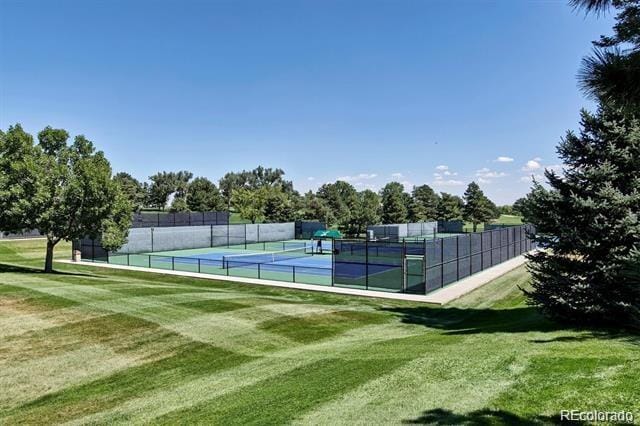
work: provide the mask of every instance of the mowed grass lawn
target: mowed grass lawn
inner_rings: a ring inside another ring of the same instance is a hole
[[[630,411],[640,418],[640,353],[637,336],[621,332],[568,329],[547,321],[525,303],[518,286],[527,286],[528,274],[519,268],[445,308],[410,303],[350,297],[61,264],[57,274],[43,274],[31,268],[41,266],[45,248],[43,241],[0,242],[0,424],[103,423],[142,423],[275,424],[288,423],[325,424],[478,423],[493,424],[552,423],[561,409]],[[60,246],[59,257],[69,256],[69,245]]]
[[[499,224],[504,225],[522,225],[522,217],[517,215],[512,215],[502,214],[499,218],[491,221],[491,223]],[[467,232],[473,232],[473,224],[470,222],[465,222],[463,229]],[[477,231],[484,231],[484,223],[482,223],[477,225]]]

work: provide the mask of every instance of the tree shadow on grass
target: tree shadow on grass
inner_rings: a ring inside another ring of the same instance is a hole
[[[417,418],[402,421],[403,424],[419,424],[442,425],[516,425],[533,426],[555,424],[584,425],[584,422],[577,422],[561,421],[559,416],[538,416],[531,418],[525,418],[509,412],[501,410],[491,410],[487,409],[479,410],[464,414],[456,414],[449,410],[441,409],[432,409],[425,412]]]
[[[398,315],[403,323],[422,325],[426,327],[442,330],[448,335],[459,335],[505,333],[547,332],[564,331],[581,334],[570,336],[559,336],[549,339],[541,339],[531,340],[532,343],[575,342],[596,338],[622,339],[636,344],[640,343],[640,335],[611,328],[583,328],[561,324],[547,319],[535,307],[525,306],[505,309],[501,308],[484,308],[480,309],[449,307],[444,308],[438,307],[423,306],[419,307],[407,307],[381,308],[384,310]]]
[[[422,306],[407,308],[402,307],[386,308],[382,309],[398,315],[403,323],[422,325],[427,327],[445,330],[446,334],[455,335],[462,335],[482,333],[516,333],[536,331],[552,331],[563,329],[560,325],[547,320],[533,307],[523,307],[504,309],[481,308],[483,309],[448,307],[444,308],[436,307]]]
[[[6,264],[0,263],[0,273],[16,273],[35,274],[39,274],[57,276],[73,276],[78,277],[97,278],[99,279],[104,277],[98,275],[76,272],[59,271],[55,270],[49,273],[45,273],[41,268],[22,266],[11,264]]]

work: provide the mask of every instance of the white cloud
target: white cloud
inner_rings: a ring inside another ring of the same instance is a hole
[[[397,179],[401,179],[405,176],[402,173],[398,172],[394,173],[392,173],[391,176],[392,178]]]
[[[497,162],[501,162],[505,163],[509,162],[513,162],[514,160],[513,158],[506,156],[500,156],[495,160],[493,161]]]
[[[480,177],[480,178],[477,179],[477,182],[483,184],[488,184],[492,182],[491,180]]]
[[[437,179],[433,182],[433,186],[445,187],[446,186],[461,186],[465,183],[459,180],[449,179],[450,180],[445,180],[441,178]]]
[[[405,190],[409,190],[412,189],[413,185],[410,181],[404,180],[399,183],[403,185]]]
[[[482,179],[489,180],[487,179],[494,178],[499,178],[507,176],[508,175],[504,172],[491,171],[491,170],[485,167],[476,171],[476,176]],[[480,179],[477,180],[480,181]]]
[[[528,161],[522,169],[524,171],[532,171],[540,169],[542,167],[540,163],[540,158],[538,157],[536,158]]]
[[[358,182],[364,180],[368,180],[376,178],[378,175],[374,173],[360,173],[360,174],[353,176],[342,176],[337,178],[337,180],[339,180],[347,182]]]
[[[436,167],[437,172],[434,172],[433,175],[435,179],[433,182],[433,186],[459,186],[464,184],[462,181],[451,178],[458,175],[458,172],[451,171],[448,166],[444,165],[440,165]],[[448,177],[450,179],[444,179]]]
[[[310,181],[314,181],[315,179],[316,178],[311,176],[306,178],[308,179],[306,180]]]

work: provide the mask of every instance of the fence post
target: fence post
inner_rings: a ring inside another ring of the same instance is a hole
[[[489,231],[490,233],[490,266],[493,266],[493,231]]]
[[[369,249],[368,247],[369,239],[365,240],[365,289],[368,289],[369,273],[369,259],[368,261],[369,255]]]
[[[472,261],[473,257],[472,250],[472,235],[469,236],[469,263],[470,265],[469,270],[471,276],[473,272]]]
[[[335,266],[336,268],[335,261],[335,254],[336,248],[334,244],[335,244],[335,240],[332,240],[332,247],[331,260],[332,264],[331,273],[331,286],[335,286]]]
[[[441,251],[441,260],[440,264],[441,268],[441,288],[444,287],[444,245],[443,243],[444,239],[440,239]]]
[[[408,268],[407,270],[405,265],[406,253],[406,242],[404,238],[403,237],[401,256],[401,265],[402,287],[402,292],[406,292],[405,285],[404,285],[406,277],[406,274],[408,274]]]
[[[480,250],[481,260],[481,266],[480,271],[484,270],[484,250],[483,239],[484,241],[483,234],[487,231],[485,231],[480,234],[481,241],[480,239],[481,252]]]
[[[201,273],[201,260],[202,259],[198,258],[198,273]]]
[[[293,271],[293,281],[295,284],[296,280],[296,269],[295,264],[293,267],[292,265]]]
[[[175,257],[173,256],[171,257],[172,261],[172,270],[175,270]]]
[[[261,277],[261,264],[259,263],[257,264],[258,268],[258,279],[262,278]]]
[[[127,253],[127,266],[130,266],[130,255],[131,254]]]
[[[459,236],[460,235],[456,236],[456,281],[459,281],[460,277],[460,273],[459,271],[460,267],[459,263],[460,259],[459,252]]]

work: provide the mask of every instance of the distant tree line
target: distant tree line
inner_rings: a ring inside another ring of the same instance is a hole
[[[378,193],[371,190],[358,191],[350,183],[340,180],[322,185],[317,191],[311,191],[301,194],[294,189],[292,182],[285,179],[285,172],[281,169],[258,167],[253,170],[227,173],[216,184],[205,177],[193,177],[193,173],[186,171],[170,172],[162,171],[149,177],[149,182],[140,182],[127,173],[119,173],[114,176],[114,180],[126,195],[135,210],[151,208],[174,212],[231,210],[249,222],[280,222],[296,220],[319,220],[339,229],[350,236],[363,233],[368,225],[382,223],[398,223],[443,220],[464,220],[472,223],[475,229],[477,225],[498,217],[502,213],[512,214],[517,213],[513,206],[497,206],[486,196],[475,182],[470,183],[462,198],[445,192],[437,193],[428,185],[414,186],[409,193],[399,182],[389,182]]]

